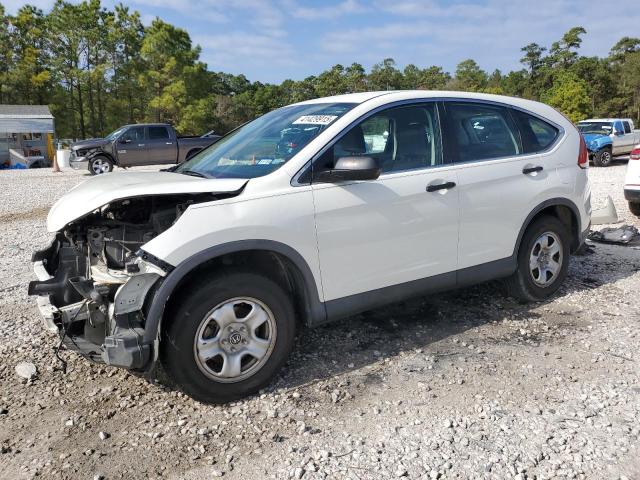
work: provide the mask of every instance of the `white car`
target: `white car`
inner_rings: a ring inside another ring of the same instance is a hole
[[[640,218],[640,145],[636,145],[630,155],[625,178],[624,192],[625,198],[628,202],[631,213]]]
[[[562,115],[548,105],[521,99],[463,92],[397,91],[361,93],[311,100],[275,110],[239,128],[172,171],[107,174],[82,182],[51,208],[46,224],[56,238],[47,249],[34,253],[33,261],[38,280],[30,284],[30,294],[36,295],[47,328],[61,335],[66,345],[93,360],[137,371],[150,370],[158,358],[174,381],[191,396],[204,402],[226,402],[262,389],[286,361],[298,327],[318,325],[405,298],[503,278],[512,296],[527,301],[544,300],[557,291],[567,274],[569,255],[580,247],[589,229],[591,212],[587,149],[576,128]]]

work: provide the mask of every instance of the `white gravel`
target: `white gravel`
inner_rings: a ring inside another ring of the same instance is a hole
[[[519,479],[579,478],[584,479],[640,479],[640,387],[638,369],[640,338],[640,247],[595,245],[593,254],[572,258],[569,280],[554,300],[539,304],[521,306],[503,295],[497,285],[489,284],[403,303],[314,330],[302,332],[288,367],[264,394],[226,406],[204,406],[165,386],[109,367],[93,365],[65,351],[69,373],[58,371],[52,351],[57,339],[44,333],[32,300],[26,296],[26,283],[32,278],[29,262],[31,252],[49,239],[44,226],[47,208],[68,189],[86,178],[81,172],[52,173],[46,170],[0,172],[0,402],[0,478],[130,479],[281,478],[324,479],[456,478]],[[624,222],[640,225],[628,211],[622,195],[623,163],[606,169],[590,169],[594,207],[611,195]],[[16,375],[15,366],[27,361],[37,366],[37,376],[28,381]]]

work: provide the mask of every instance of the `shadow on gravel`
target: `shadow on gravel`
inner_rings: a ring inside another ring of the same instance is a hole
[[[545,319],[547,315],[534,310],[562,299],[566,295],[587,295],[591,289],[609,285],[640,271],[640,255],[628,247],[612,245],[597,245],[588,253],[572,257],[567,278],[557,295],[544,302],[522,304],[507,296],[499,280],[471,287],[405,301],[343,319],[318,328],[301,330],[290,359],[282,372],[266,390],[270,391],[280,388],[289,389],[324,380],[346,372],[371,365],[386,357],[391,357],[417,349],[426,349],[436,342],[486,324],[504,320]],[[453,343],[446,347],[424,353],[437,357],[461,354],[480,354]],[[554,326],[571,329],[579,322],[564,310],[561,314],[551,314]],[[383,381],[377,372],[363,372],[360,381],[371,386]],[[504,344],[505,338],[490,338],[483,336],[478,343],[486,345]],[[167,387],[174,388],[160,369],[160,381]],[[531,334],[527,339],[530,344],[539,344],[542,339]]]
[[[508,318],[512,320],[539,318],[546,316],[535,310],[566,295],[588,295],[589,290],[607,285],[630,276],[640,269],[640,255],[635,251],[636,261],[620,265],[620,257],[632,253],[623,250],[628,247],[597,245],[594,252],[572,258],[569,275],[559,294],[547,301],[533,304],[521,304],[505,295],[501,282],[492,282],[472,287],[406,301],[361,314],[314,329],[306,329],[302,331],[290,360],[282,375],[273,383],[272,388],[291,388],[329,378],[336,375],[372,364],[385,357],[392,357],[407,351],[426,348],[442,339],[460,334],[470,329]],[[441,356],[450,355],[461,350],[452,343],[448,350],[430,351],[432,355]],[[565,328],[572,328],[576,322],[569,315],[562,315],[559,323]],[[376,380],[364,377],[363,383],[369,383]]]

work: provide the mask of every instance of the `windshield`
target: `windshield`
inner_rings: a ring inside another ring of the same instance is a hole
[[[105,139],[110,140],[112,140],[119,136],[125,129],[127,127],[122,127],[112,132],[105,137]]]
[[[578,128],[581,133],[587,134],[591,134],[610,135],[612,131],[612,126],[610,122],[582,122],[578,124]]]
[[[332,103],[328,104],[312,104],[288,106],[268,113],[234,131],[178,167],[174,171],[178,173],[184,172],[199,173],[211,178],[253,178],[266,175],[276,170],[290,159],[330,124],[356,105],[348,103]]]

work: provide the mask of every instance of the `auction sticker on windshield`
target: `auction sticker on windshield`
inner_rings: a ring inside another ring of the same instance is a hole
[[[339,116],[333,115],[303,115],[293,122],[293,124],[308,124],[323,125],[327,125],[334,121]]]

